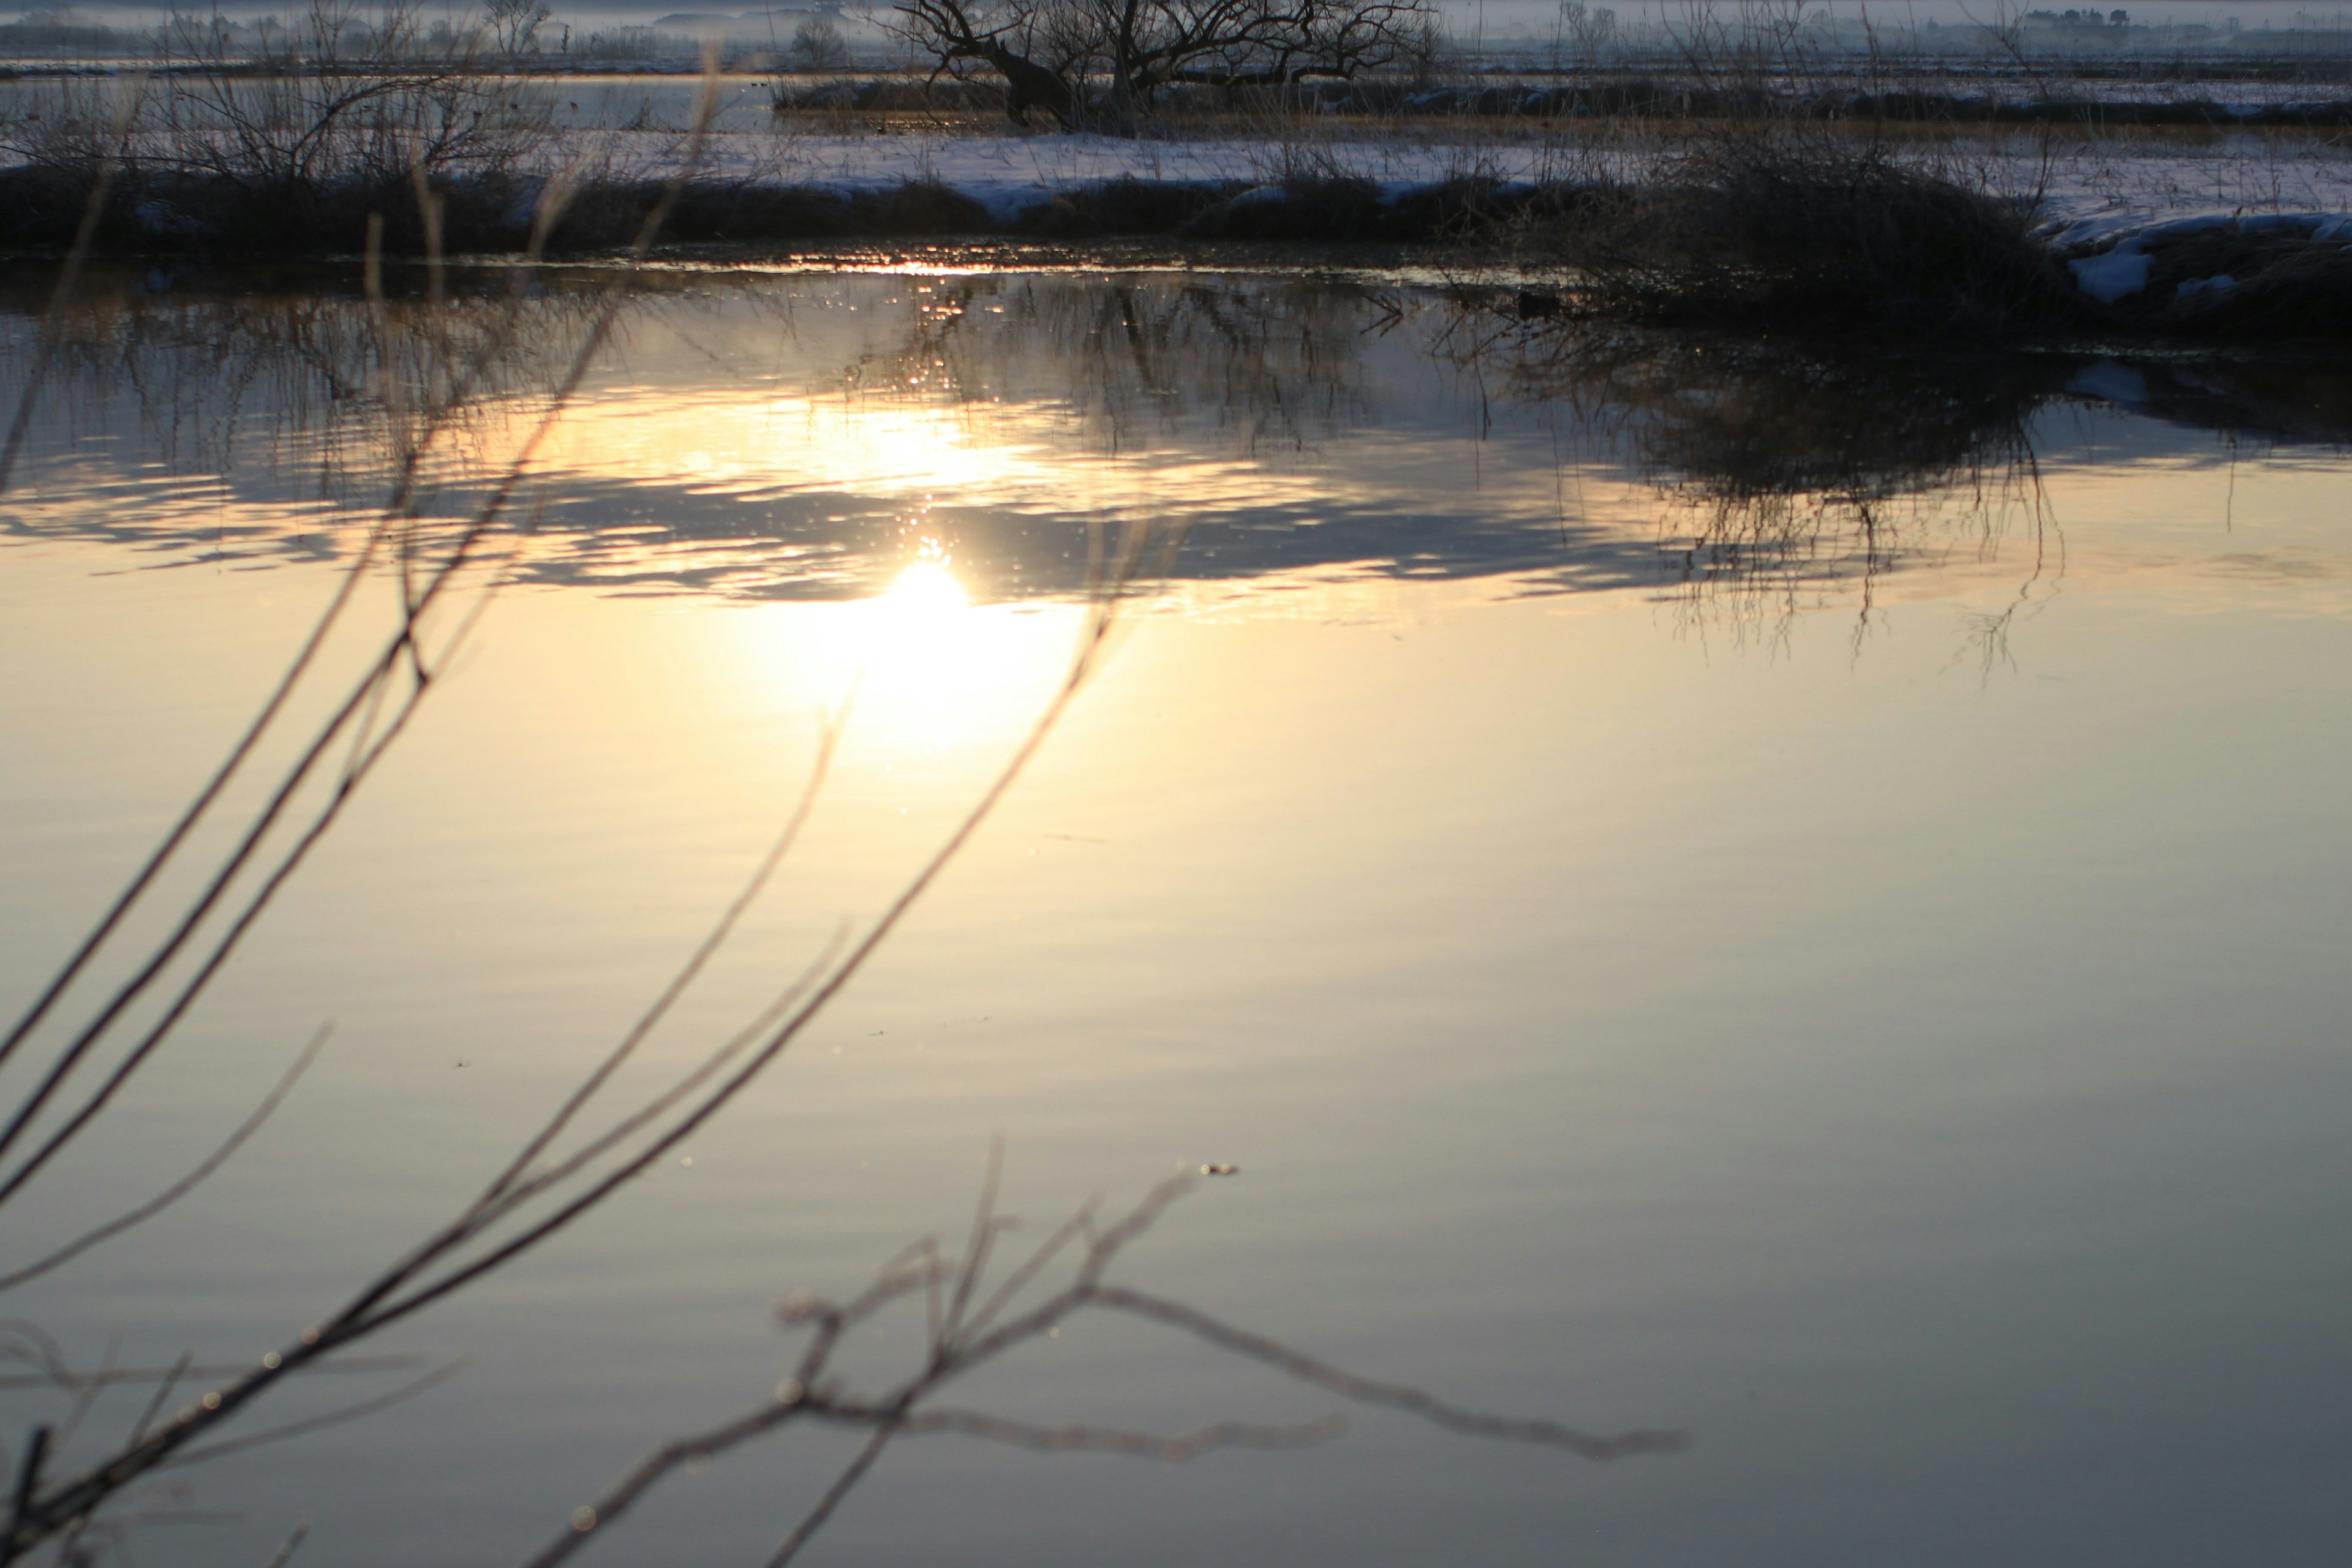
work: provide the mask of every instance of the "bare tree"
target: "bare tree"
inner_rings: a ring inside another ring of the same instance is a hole
[[[510,58],[536,51],[538,31],[552,15],[551,7],[543,0],[485,0],[485,15],[501,54]]]
[[[821,14],[809,16],[795,27],[791,45],[792,59],[798,69],[812,73],[839,72],[847,68],[851,61],[848,47],[837,24],[829,16]]]
[[[1588,8],[1583,0],[1562,0],[1559,15],[1559,43],[1556,48],[1555,66],[1571,63],[1587,68],[1598,63],[1617,38],[1617,14],[1612,7]]]
[[[1346,79],[1414,61],[1435,14],[1429,0],[899,0],[893,29],[936,62],[937,72],[992,71],[1005,81],[1008,114],[1025,125],[1032,111],[1042,108],[1066,128],[1086,121],[1124,131],[1172,85],[1190,84],[1228,89],[1294,85],[1314,78]]]
[[[1042,111],[1065,129],[1075,129],[1080,122],[1088,50],[1073,5],[1048,0],[902,0],[891,29],[936,61],[933,75],[964,76],[978,68],[992,71],[1004,81],[1007,115],[1018,125],[1029,126],[1032,113]]]

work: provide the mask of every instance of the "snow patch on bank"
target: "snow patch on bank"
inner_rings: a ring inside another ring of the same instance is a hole
[[[2110,306],[2142,292],[2147,286],[2155,260],[2149,247],[2203,232],[2228,231],[2240,236],[2298,237],[2314,245],[2352,239],[2352,212],[2204,212],[2161,218],[2106,214],[2045,228],[2044,237],[2060,250],[2072,250],[2105,242],[2108,248],[2068,261],[2081,291]],[[2236,288],[2237,278],[2227,274],[2181,280],[2175,291],[2175,298]]]

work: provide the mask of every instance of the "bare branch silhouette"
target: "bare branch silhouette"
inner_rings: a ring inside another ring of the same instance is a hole
[[[266,1568],[286,1568],[307,1537],[310,1527],[307,1524],[298,1527],[272,1557]]]
[[[186,1357],[168,1367],[117,1367],[110,1365],[84,1373],[64,1366],[40,1373],[0,1375],[0,1392],[47,1388],[77,1393],[84,1389],[107,1389],[149,1384],[168,1385],[188,1377],[206,1379],[235,1376],[247,1370],[247,1363],[204,1363]],[[310,1374],[373,1375],[415,1367],[419,1358],[405,1353],[344,1357],[310,1368]],[[168,1403],[168,1387],[163,1400]]]
[[[391,746],[430,689],[432,670],[417,649],[417,626],[424,615],[471,566],[545,440],[568,405],[613,329],[629,286],[700,159],[717,99],[707,78],[686,163],[644,222],[626,266],[614,273],[570,365],[540,417],[421,587],[404,595],[404,621],[303,751],[190,909],[97,1015],[72,1037],[0,1133],[0,1154],[23,1136],[68,1077],[188,943],[268,835],[331,744],[358,714],[375,706],[379,684],[394,682],[404,657],[414,672],[382,735],[348,766],[318,815],[278,861],[144,1036],[128,1050],[104,1082],[0,1184],[0,1205],[17,1193],[88,1124],[174,1028],[283,884],[339,816],[373,765]],[[304,671],[359,581],[363,552],[254,726],[232,751],[231,758],[115,906],[0,1047],[0,1059],[19,1045],[119,922],[258,739]],[[443,660],[455,652],[499,585],[495,575],[440,652]],[[387,518],[403,516],[413,482],[413,463],[402,470]]]
[[[1352,1374],[1264,1336],[1234,1327],[1183,1303],[1102,1282],[1106,1269],[1198,1182],[1191,1171],[1162,1182],[1108,1228],[1093,1231],[1091,1201],[1010,1271],[984,1310],[967,1323],[953,1310],[931,1318],[919,1370],[878,1395],[862,1399],[844,1392],[831,1367],[848,1333],[908,1296],[946,1288],[952,1303],[968,1303],[988,1272],[994,1237],[1011,1224],[994,1212],[1002,1150],[992,1147],[970,1242],[961,1260],[947,1260],[930,1239],[916,1242],[886,1263],[864,1290],[842,1304],[796,1291],[776,1314],[784,1328],[812,1328],[811,1344],[771,1400],[708,1429],[664,1443],[571,1517],[526,1568],[554,1568],[610,1527],[670,1474],[802,1421],[866,1429],[869,1437],[786,1536],[768,1563],[780,1568],[799,1554],[898,1436],[961,1435],[1045,1453],[1090,1452],[1179,1463],[1225,1448],[1277,1449],[1307,1446],[1337,1436],[1346,1426],[1338,1415],[1287,1426],[1223,1420],[1175,1436],[1089,1424],[1045,1426],[966,1409],[924,1407],[944,1384],[1026,1342],[1054,1334],[1075,1313],[1099,1307],[1181,1330],[1217,1348],[1364,1405],[1398,1410],[1458,1434],[1554,1447],[1596,1462],[1681,1449],[1686,1439],[1677,1432],[1648,1429],[1599,1436],[1547,1419],[1509,1416],[1458,1405],[1414,1386]],[[1066,1283],[996,1329],[987,1321],[1082,1233],[1089,1237]]]
[[[386,1394],[315,1416],[210,1444],[184,1449],[157,1468],[173,1469],[184,1468],[252,1448],[281,1442],[316,1431],[352,1422],[413,1399],[457,1375],[469,1363],[462,1359],[446,1364],[422,1377]]]
[[[286,1377],[454,1292],[562,1231],[690,1135],[779,1057],[869,958],[973,835],[1034,757],[1101,658],[1120,608],[1149,559],[1163,569],[1181,531],[1166,531],[1154,556],[1152,529],[1139,525],[1126,530],[1091,597],[1093,606],[1060,686],[980,798],[864,933],[837,956],[833,950],[677,1085],[625,1115],[575,1154],[542,1169],[532,1164],[664,1014],[731,930],[796,835],[831,752],[827,738],[801,803],[739,897],[643,1017],[475,1202],[435,1235],[397,1260],[320,1325],[83,1472],[28,1496],[0,1541],[0,1561],[11,1560],[89,1515],[138,1478],[192,1456],[227,1451],[227,1445],[196,1443]],[[414,684],[393,707],[381,733],[351,770],[355,783],[395,740],[428,687]],[[504,1220],[577,1175],[586,1184],[502,1239],[490,1235]],[[332,819],[332,809],[317,818],[258,895],[264,900]],[[467,628],[461,625],[419,668],[430,679]],[[406,641],[395,637],[377,668],[387,679]],[[453,570],[446,558],[420,596],[437,593]],[[477,537],[493,503],[512,489],[512,473],[468,531]],[[954,1311],[966,1310],[976,1279],[961,1285]],[[905,1281],[908,1289],[925,1288],[919,1272]],[[226,942],[212,954],[213,967],[226,959]],[[467,626],[488,600],[478,596]],[[152,1029],[142,1051],[161,1037]]]
[[[48,1272],[97,1246],[140,1225],[173,1205],[221,1168],[267,1121],[312,1063],[331,1035],[331,1026],[324,1026],[312,1037],[283,1076],[242,1123],[211,1153],[186,1174],[152,1198],[114,1219],[87,1232],[37,1261],[0,1277],[0,1291],[5,1291]]]
[[[1181,1329],[1223,1350],[1264,1363],[1296,1379],[1324,1387],[1357,1403],[1399,1409],[1445,1428],[1473,1436],[1564,1448],[1587,1458],[1605,1459],[1679,1450],[1687,1442],[1681,1433],[1643,1429],[1601,1438],[1548,1420],[1503,1417],[1456,1406],[1416,1388],[1356,1376],[1302,1354],[1271,1340],[1233,1327],[1181,1303],[1123,1288],[1105,1287],[1091,1292],[1091,1303]]]

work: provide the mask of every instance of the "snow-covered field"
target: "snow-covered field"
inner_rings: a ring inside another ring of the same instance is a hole
[[[705,164],[716,175],[850,190],[881,188],[907,180],[934,181],[967,195],[1002,221],[1072,187],[1116,179],[1262,184],[1303,175],[1351,175],[1369,179],[1392,192],[1475,174],[1518,183],[1560,180],[1600,169],[1633,177],[1656,154],[1617,140],[1586,142],[1573,133],[1444,142],[1332,133],[1316,137],[1134,140],[1084,134],[971,134],[966,130],[845,134],[762,128],[713,136]],[[2352,151],[2308,138],[2237,132],[2198,146],[2172,138],[2125,134],[2091,140],[1996,134],[1939,145],[1931,155],[1957,178],[2011,196],[2036,199],[2044,216],[2056,223],[2143,221],[2208,212],[2258,214],[2352,210]],[[679,151],[674,132],[603,132],[572,147],[648,174],[666,167]]]
[[[819,113],[772,114],[768,80],[730,78],[700,168],[708,177],[856,192],[918,181],[941,184],[976,201],[1001,223],[1073,188],[1118,179],[1260,186],[1307,176],[1360,176],[1392,193],[1474,175],[1512,183],[1573,180],[1601,173],[1633,178],[1674,150],[1675,130],[1650,121],[1633,129],[1586,121],[1465,121],[1443,135],[1354,117],[1296,118],[1258,135],[1138,137],[1020,132],[992,121],[928,121],[919,114],[835,118]],[[2352,151],[2323,136],[2290,132],[2238,131],[2205,139],[2131,129],[2095,137],[2021,130],[1990,130],[1917,145],[1914,153],[1967,184],[2035,203],[2049,226],[2077,241],[2200,215],[2333,214],[2352,211]],[[607,77],[533,80],[516,89],[546,113],[551,129],[525,161],[525,172],[550,176],[562,168],[622,178],[662,178],[678,168],[697,85],[690,79]],[[59,94],[95,89],[30,79],[0,85],[0,166],[22,157],[31,117],[68,108]]]

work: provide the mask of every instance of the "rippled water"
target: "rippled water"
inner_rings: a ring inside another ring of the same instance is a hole
[[[1139,531],[1180,542],[1038,762],[866,973],[749,1095],[604,1213],[382,1343],[462,1373],[380,1415],[184,1474],[202,1519],[140,1529],[145,1561],[257,1563],[301,1521],[321,1563],[516,1563],[647,1446],[759,1400],[790,1363],[768,1309],[795,1285],[846,1293],[914,1237],[960,1237],[993,1135],[1006,1144],[1006,1204],[1039,1230],[1097,1190],[1123,1204],[1178,1164],[1233,1162],[1121,1265],[1128,1276],[1351,1367],[1590,1428],[1679,1427],[1689,1450],[1600,1467],[1364,1413],[1336,1444],[1164,1467],[925,1438],[894,1449],[807,1559],[845,1563],[2336,1563],[2352,1542],[2347,1245],[2352,633],[2352,378],[2303,364],[2062,355],[1817,360],[1775,344],[1579,338],[1493,300],[1386,279],[905,271],[659,275],[627,309],[483,558],[508,579],[459,663],[173,1044],[10,1215],[11,1264],[133,1204],[204,1157],[326,1020],[327,1053],[254,1142],[173,1212],[0,1302],[85,1363],[241,1362],[284,1342],[477,1186],[673,972],[793,807],[828,709],[856,703],[815,816],[780,879],[628,1082],[678,1069],[853,921],[870,920],[972,803],[1067,668],[1090,569]],[[429,563],[541,418],[606,280],[587,268],[370,310],[345,279],[202,289],[166,277],[101,279],[72,321],[0,525],[0,1005],[25,1005],[226,748],[369,536],[405,421],[457,376],[465,412],[425,456],[422,519],[391,542]],[[1143,1326],[1087,1317],[959,1389],[957,1401],[1028,1417],[1151,1427],[1320,1415],[1333,1399]],[[761,1562],[850,1449],[824,1433],[791,1435],[677,1479],[593,1561]],[[371,570],[329,674],[390,625],[401,572]],[[387,1390],[407,1374],[359,1373],[289,1393],[278,1420]],[[76,1454],[136,1419],[138,1390],[100,1403]],[[911,1353],[919,1311],[856,1364],[877,1377]],[[1,328],[14,385],[34,335],[21,298]],[[18,1389],[0,1415],[10,1438],[58,1401]]]

